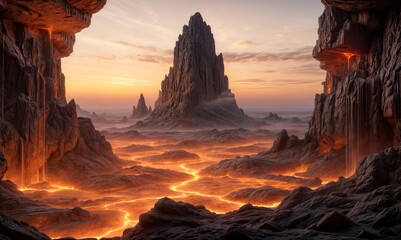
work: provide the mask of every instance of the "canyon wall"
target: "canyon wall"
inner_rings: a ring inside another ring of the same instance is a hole
[[[401,13],[400,2],[391,0],[381,1],[368,0],[360,1],[356,4],[350,1],[334,0],[322,0],[326,8],[319,20],[318,40],[312,54],[321,64],[321,68],[327,71],[326,79],[324,83],[324,93],[316,95],[314,113],[306,137],[306,141],[316,146],[323,153],[344,148],[346,149],[347,175],[354,171],[358,160],[369,154],[382,150],[387,147],[399,145],[401,137],[400,133],[401,115],[401,32]]]
[[[68,56],[72,53],[75,40],[75,34],[90,25],[91,16],[105,5],[106,0],[87,0],[83,1],[69,0],[46,1],[42,0],[27,1],[9,0],[0,0],[0,53],[1,69],[0,93],[1,107],[0,118],[0,147],[9,162],[9,170],[5,177],[14,180],[19,186],[46,180],[48,165],[57,164],[65,154],[74,150],[80,137],[79,124],[74,100],[67,103],[65,95],[65,78],[61,69],[61,58]]]

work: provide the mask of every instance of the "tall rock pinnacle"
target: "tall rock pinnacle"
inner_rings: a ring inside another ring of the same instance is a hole
[[[133,107],[132,118],[140,118],[147,117],[151,112],[151,108],[148,108],[146,105],[145,99],[142,93],[141,94],[136,107],[135,106]]]
[[[200,13],[197,13],[190,18],[189,24],[184,26],[182,34],[178,38],[174,51],[174,57],[173,66],[162,82],[160,95],[151,118],[153,120],[181,120],[191,118],[201,118],[211,120],[218,119],[220,123],[225,123],[224,119],[220,119],[222,116],[228,117],[222,113],[228,111],[232,118],[238,120],[249,119],[237,105],[234,96],[230,91],[228,85],[228,79],[224,72],[223,54],[216,55],[215,43],[211,29],[204,21]],[[214,102],[218,99],[225,101]],[[217,112],[215,108],[220,108]]]

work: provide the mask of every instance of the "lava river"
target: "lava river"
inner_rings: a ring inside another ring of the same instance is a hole
[[[272,146],[276,133],[254,130],[245,132],[143,132],[134,136],[128,136],[122,133],[106,134],[107,139],[113,145],[113,150],[120,158],[125,160],[125,167],[114,174],[119,176],[118,181],[110,188],[100,186],[69,183],[55,182],[37,184],[21,189],[28,197],[41,201],[54,208],[73,208],[78,207],[90,213],[88,220],[92,223],[79,226],[63,226],[61,222],[57,227],[51,226],[42,226],[33,219],[31,223],[53,238],[58,238],[70,236],[77,238],[96,238],[121,236],[123,231],[127,228],[135,226],[141,213],[148,212],[159,198],[168,197],[177,201],[184,201],[196,205],[203,205],[211,211],[218,213],[224,213],[235,210],[248,203],[258,206],[271,207],[276,207],[289,191],[301,185],[297,182],[285,181],[286,178],[295,178],[299,172],[305,171],[307,166],[300,165],[291,170],[277,173],[281,178],[264,178],[248,176],[234,176],[230,174],[218,175],[205,173],[202,169],[226,159],[235,158],[239,156],[254,155],[260,152],[266,151]],[[250,190],[259,188],[265,191],[265,187],[275,190],[273,194],[269,192],[272,197],[251,197],[254,192],[247,194]],[[115,176],[112,174],[99,181],[114,181]],[[124,187],[119,187],[121,179],[125,179],[122,183]]]

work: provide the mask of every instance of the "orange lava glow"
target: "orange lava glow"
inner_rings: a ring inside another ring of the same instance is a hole
[[[355,55],[354,53],[346,52],[347,53],[343,53],[347,60],[347,62],[348,72],[350,69],[350,61],[353,56],[355,56]]]
[[[19,190],[23,192],[32,191],[45,191],[51,193],[57,192],[65,190],[75,190],[75,188],[73,187],[68,186],[56,185],[52,184],[49,188],[39,188],[29,187],[19,188]]]
[[[126,189],[112,188],[106,194],[103,189],[83,190],[78,186],[71,186],[60,184],[41,184],[19,189],[30,197],[44,202],[52,206],[52,202],[45,202],[49,199],[55,199],[68,197],[78,199],[77,205],[62,204],[53,207],[70,209],[77,206],[91,213],[101,215],[106,221],[101,223],[93,223],[92,226],[102,226],[83,229],[78,226],[74,229],[62,232],[43,231],[53,238],[67,237],[71,235],[76,238],[99,238],[121,236],[124,230],[135,226],[138,222],[140,214],[149,211],[158,199],[168,197],[176,201],[184,201],[196,205],[203,205],[209,210],[220,214],[236,210],[248,203],[258,206],[273,208],[279,205],[280,201],[268,199],[254,202],[233,200],[228,197],[230,193],[244,189],[268,186],[286,190],[292,190],[300,186],[299,183],[291,183],[273,179],[264,179],[256,177],[239,177],[227,175],[223,176],[206,176],[198,174],[200,170],[224,159],[234,158],[238,156],[251,155],[270,148],[272,144],[274,136],[264,139],[251,139],[210,144],[206,143],[196,146],[178,145],[183,140],[179,138],[139,138],[134,140],[130,139],[114,138],[108,139],[113,146],[113,150],[120,158],[128,160],[127,167],[135,165],[153,169],[166,169],[185,176],[180,178],[168,177],[168,180],[155,180],[154,184]],[[198,159],[163,160],[159,159],[147,161],[143,157],[157,156],[166,152],[180,149],[199,155]],[[275,173],[284,176],[302,178],[298,174],[307,171],[308,165],[299,165],[291,170]],[[148,177],[149,173],[127,172],[127,176],[142,177]],[[128,146],[147,146],[146,150],[131,150]],[[108,217],[115,220],[107,221]],[[129,161],[133,161],[130,166]]]

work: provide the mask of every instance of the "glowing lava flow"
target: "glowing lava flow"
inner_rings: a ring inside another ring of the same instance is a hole
[[[131,224],[135,224],[139,221],[131,220],[130,215],[130,214],[128,211],[121,209],[116,209],[119,211],[123,213],[124,215],[124,220],[123,224],[119,227],[114,229],[109,230],[105,233],[95,238],[100,239],[106,237],[115,232],[122,230],[126,228]],[[132,200],[115,202],[108,204],[104,205],[104,209],[109,210],[110,210],[110,206],[114,206],[119,204],[128,203],[132,203],[140,200],[142,199],[134,199],[136,200]]]
[[[356,55],[352,53],[343,53],[344,55],[347,59],[348,72],[350,69],[350,59],[354,56]]]
[[[186,197],[189,195],[194,195],[204,197],[213,198],[217,199],[222,202],[226,202],[225,203],[237,205],[239,207],[240,207],[246,204],[246,203],[227,200],[222,197],[217,195],[205,194],[196,191],[182,190],[178,189],[182,187],[183,187],[192,182],[199,180],[200,176],[198,175],[198,171],[193,170],[186,167],[185,164],[181,164],[180,167],[182,169],[186,172],[185,173],[189,174],[193,176],[193,179],[182,182],[180,184],[172,186],[170,189],[176,192],[181,193]],[[260,205],[258,206],[271,208],[275,207],[279,204],[275,203],[271,205]],[[209,210],[219,214],[223,214],[225,212],[214,210],[209,207]]]
[[[188,174],[192,175],[193,177],[192,179],[182,182],[176,185],[171,186],[170,189],[180,194],[175,196],[169,196],[170,198],[175,199],[184,198],[190,195],[194,195],[204,197],[217,199],[222,202],[236,205],[238,208],[244,205],[246,203],[240,202],[232,201],[225,199],[220,196],[208,194],[204,194],[196,191],[182,190],[181,188],[192,182],[195,182],[199,180],[200,176],[198,175],[198,171],[193,170],[185,166],[185,164],[181,164],[180,167],[182,169]],[[131,214],[127,211],[117,206],[119,205],[147,200],[156,201],[165,196],[159,196],[155,197],[140,198],[131,200],[124,200],[107,204],[102,207],[106,210],[113,210],[112,207],[116,210],[122,212],[124,215],[124,220],[121,226],[109,230],[103,234],[96,237],[98,239],[106,237],[110,237],[112,233],[119,233],[119,231],[123,230],[138,223],[138,220],[133,220]],[[219,214],[221,214],[225,212],[214,210],[209,208],[210,210]],[[275,207],[279,204],[277,203],[271,205],[263,207]]]
[[[138,220],[132,220],[131,214],[127,211],[121,208],[120,208],[113,209],[122,212],[124,215],[124,220],[121,226],[109,230],[103,234],[95,237],[95,238],[99,239],[111,236],[112,232],[113,233],[119,234],[119,231],[123,230],[130,226],[135,226],[138,222]],[[147,200],[156,201],[161,198],[163,198],[163,196],[158,196],[156,197],[149,197],[141,198],[130,200],[124,200],[107,204],[106,204],[102,207],[106,210],[114,210],[109,207],[115,206],[114,207],[118,205],[130,203],[134,203]],[[174,196],[170,198],[176,198],[183,197],[183,195],[179,195],[181,196]]]
[[[77,190],[73,187],[57,185],[51,185],[51,188],[35,188],[31,187],[23,188],[19,188],[19,190],[23,192],[28,191],[44,191],[52,193],[65,190]]]

